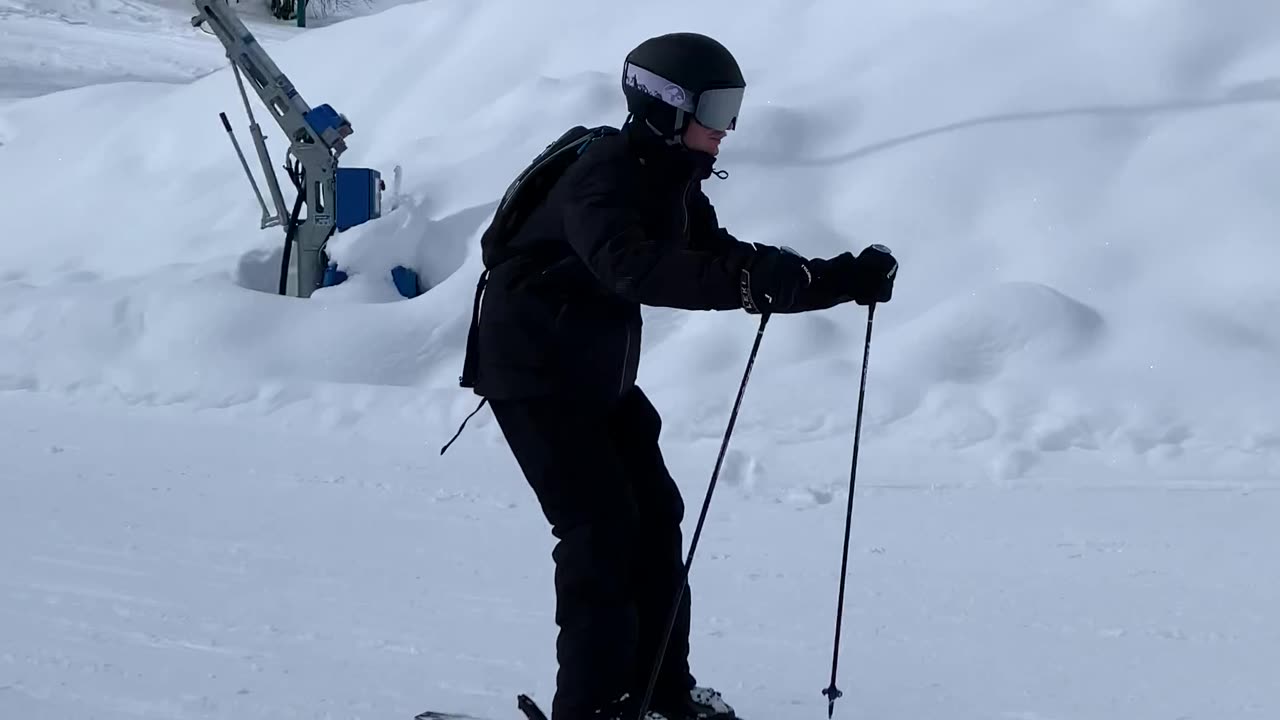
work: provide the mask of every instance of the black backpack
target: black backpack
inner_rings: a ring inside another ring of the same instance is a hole
[[[618,129],[608,126],[586,127],[576,125],[544,148],[508,187],[481,239],[482,260],[484,267],[477,282],[471,323],[468,335],[462,373],[459,378],[460,387],[471,389],[475,388],[480,307],[484,289],[491,270],[517,254],[509,248],[509,242],[545,198],[552,187],[572,163],[576,161],[595,139],[618,133]],[[457,433],[441,451],[442,455],[458,436],[467,423],[465,419]],[[474,415],[485,404],[483,400],[467,419]]]
[[[474,388],[477,363],[475,349],[478,337],[479,312],[484,288],[491,270],[516,255],[507,244],[547,195],[553,185],[595,139],[620,132],[615,128],[607,126],[591,128],[576,125],[547,146],[517,177],[508,187],[495,211],[493,218],[481,237],[482,260],[484,267],[477,284],[463,370],[458,382],[462,388]]]

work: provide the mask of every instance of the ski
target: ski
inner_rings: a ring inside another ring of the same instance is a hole
[[[491,720],[491,719],[463,713],[427,710],[415,716],[413,720]],[[522,694],[517,697],[517,705],[527,720],[548,720],[545,714],[529,696]]]

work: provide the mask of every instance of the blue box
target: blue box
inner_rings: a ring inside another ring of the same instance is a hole
[[[323,104],[312,109],[304,115],[304,119],[318,135],[323,136],[326,130],[332,129],[337,130],[342,123],[341,117],[329,104]]]
[[[342,231],[381,216],[381,199],[382,185],[379,171],[363,168],[337,168],[335,180],[335,224],[338,231]]]

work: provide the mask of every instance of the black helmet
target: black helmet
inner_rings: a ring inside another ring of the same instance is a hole
[[[735,128],[745,88],[745,81],[736,60],[724,46],[712,38],[697,33],[673,33],[650,38],[628,53],[624,65],[622,82],[629,112],[647,123],[653,130],[669,140],[679,140],[692,117],[708,128],[725,131]]]

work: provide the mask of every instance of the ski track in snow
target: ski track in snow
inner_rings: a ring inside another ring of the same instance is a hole
[[[519,691],[549,707],[555,677],[550,537],[490,414],[479,414],[446,457],[436,453],[477,399],[455,386],[479,262],[476,237],[514,173],[567,126],[621,121],[617,63],[641,37],[682,26],[720,36],[742,60],[750,85],[740,127],[723,146],[730,179],[706,185],[723,223],[738,236],[823,256],[884,241],[904,260],[894,301],[876,311],[836,716],[902,720],[1270,720],[1280,716],[1272,520],[1280,509],[1280,347],[1274,171],[1280,161],[1280,5],[1173,0],[1141,7],[1120,0],[964,6],[782,2],[592,6],[569,3],[374,2],[304,30],[267,20],[257,2],[236,7],[310,104],[331,103],[356,127],[343,165],[378,167],[389,181],[384,218],[335,237],[330,249],[352,279],[303,302],[274,296],[280,231],[257,231],[259,211],[216,114],[225,110],[248,148],[243,108],[219,43],[189,26],[192,7],[178,0],[0,0],[0,602],[0,719],[406,718],[427,708],[513,718]],[[824,713],[865,310],[846,307],[770,322],[693,570],[695,671],[750,718],[812,718]],[[641,382],[664,416],[663,450],[685,496],[691,533],[758,321],[742,314],[647,310]],[[405,303],[386,274],[397,263],[417,268],[429,292]],[[255,103],[276,164],[284,158],[279,132]],[[404,188],[390,196],[394,165],[404,167]]]

